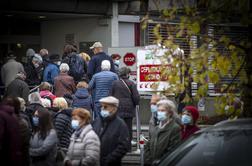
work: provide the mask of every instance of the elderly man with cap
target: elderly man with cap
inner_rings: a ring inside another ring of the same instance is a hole
[[[95,119],[98,115],[100,111],[100,104],[99,100],[104,97],[107,97],[109,94],[110,90],[112,86],[113,81],[118,80],[118,78],[117,74],[113,73],[114,72],[109,71],[111,67],[110,61],[106,60],[104,60],[101,65],[102,71],[94,75],[89,83],[89,89],[91,90],[93,98],[94,106],[93,114]]]
[[[110,96],[109,96],[99,100],[101,104],[101,108],[100,117],[96,119],[93,123],[93,127],[95,131],[99,137],[101,142],[101,155],[100,153],[101,158],[100,160],[101,166],[108,166],[113,165],[120,166],[121,164],[121,160],[126,153],[127,153],[128,149],[129,134],[127,126],[121,118],[117,116],[117,109],[119,104],[119,100],[114,97]]]
[[[28,102],[29,88],[28,84],[24,81],[26,78],[26,76],[24,72],[20,72],[16,75],[16,79],[14,80],[8,85],[7,90],[5,96],[12,97],[19,97],[23,98],[26,102]]]
[[[7,56],[7,62],[2,66],[1,71],[2,82],[4,83],[5,87],[9,87],[8,86],[16,77],[17,73],[22,72],[24,72],[24,68],[23,65],[15,60],[16,58],[16,57],[13,52],[9,52]]]
[[[51,54],[49,57],[50,62],[49,63],[46,67],[44,71],[43,78],[43,82],[48,82],[52,85],[54,85],[54,78],[59,75],[60,71],[59,68],[60,62],[61,64],[60,60],[60,56],[57,54]]]
[[[43,63],[42,57],[38,54],[34,54],[32,58],[31,59],[31,60],[25,68],[26,74],[27,74],[26,79],[26,81],[30,86],[39,85],[41,81],[43,72],[43,68],[42,61]]]
[[[105,53],[102,48],[103,48],[103,44],[102,46],[101,42],[96,42],[89,48],[93,51],[94,55],[89,62],[87,73],[90,80],[91,79],[93,75],[101,71],[101,64],[103,60],[107,60],[110,61],[111,66],[110,71],[115,72],[114,65],[112,58]]]

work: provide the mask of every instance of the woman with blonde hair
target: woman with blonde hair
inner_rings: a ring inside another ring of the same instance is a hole
[[[65,149],[65,153],[68,147],[70,142],[70,138],[73,132],[73,130],[71,127],[71,111],[72,110],[68,109],[68,105],[66,101],[63,97],[58,97],[54,99],[53,103],[53,107],[57,109],[59,111],[53,116],[53,120],[55,128],[56,129],[59,141],[58,146],[59,147],[63,149]]]
[[[71,142],[68,149],[67,155],[64,161],[64,165],[67,166],[77,166],[81,165],[90,166],[99,166],[100,164],[100,142],[99,138],[95,132],[94,131],[90,123],[91,121],[91,115],[89,111],[85,109],[81,108],[78,108],[73,110],[72,117],[72,128],[76,130],[73,134],[71,138]]]

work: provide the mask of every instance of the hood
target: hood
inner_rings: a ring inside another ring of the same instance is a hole
[[[40,95],[41,97],[54,95],[49,91],[47,90],[43,90],[45,91],[40,91]]]
[[[81,88],[79,90],[78,88],[75,94],[76,97],[80,99],[84,99],[89,97],[89,94],[87,89]]]
[[[199,113],[197,108],[193,106],[187,106],[182,109],[189,111],[191,114],[193,118],[194,124],[198,119],[199,117]]]

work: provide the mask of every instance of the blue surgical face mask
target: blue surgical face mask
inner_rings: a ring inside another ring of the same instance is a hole
[[[157,118],[159,121],[163,121],[167,119],[167,117],[166,112],[157,111]]]
[[[151,107],[151,112],[153,113],[157,112],[157,105],[152,104]]]
[[[103,110],[102,108],[100,113],[101,117],[105,118],[109,116],[110,114],[110,112],[104,109]]]
[[[72,120],[71,123],[72,128],[75,130],[79,127],[79,121],[77,120]]]
[[[33,118],[32,116],[33,125],[37,127],[39,124],[39,117],[34,116]]]
[[[181,120],[182,124],[186,125],[190,124],[192,120],[191,116],[187,115],[182,115],[182,116]]]
[[[114,63],[115,64],[119,66],[120,62],[119,60],[115,60]]]

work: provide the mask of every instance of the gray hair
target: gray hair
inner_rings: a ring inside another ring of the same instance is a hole
[[[176,119],[178,117],[177,110],[176,106],[174,102],[168,99],[164,99],[160,100],[157,104],[157,107],[164,106],[167,111],[171,111],[172,113],[172,118]]]
[[[66,63],[62,63],[60,66],[60,71],[63,72],[68,72],[69,70],[69,65]]]
[[[108,60],[103,60],[101,64],[101,69],[104,70],[110,70],[111,66],[110,61]]]
[[[35,103],[42,104],[41,99],[39,92],[34,92],[30,94],[29,93],[28,100],[30,103],[30,104]]]

